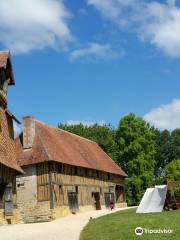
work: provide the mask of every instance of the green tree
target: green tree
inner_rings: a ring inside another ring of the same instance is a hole
[[[171,138],[172,152],[171,161],[175,159],[180,159],[180,129],[176,129],[174,130],[173,130],[171,134]]]
[[[171,162],[175,159],[180,159],[180,129],[174,129],[171,134],[168,130],[160,131],[156,129],[154,130],[156,137],[156,146],[155,165],[155,171],[156,183],[163,183],[165,179],[165,166]]]
[[[132,113],[131,113],[123,117],[120,121],[119,126],[117,131],[116,140],[119,146],[119,154],[118,161],[123,168],[127,173],[129,177],[126,182],[127,201],[129,205],[134,205],[138,204],[146,188],[153,184],[154,171],[155,161],[155,136],[154,132],[150,126],[141,118]]]
[[[116,130],[114,129],[109,125],[103,125],[103,126],[96,124],[88,126],[82,124],[72,125],[62,124],[62,123],[57,126],[60,128],[78,135],[89,139],[96,142],[114,161],[118,161],[117,160],[119,153],[119,151],[118,146],[115,140],[116,136]]]
[[[155,144],[156,149],[155,160],[155,175],[157,179],[159,178],[164,169],[166,165],[167,164],[172,161],[173,158],[172,153],[173,153],[172,146],[171,135],[169,131],[167,130],[161,131],[156,129],[155,132],[156,136],[155,140],[156,146]]]
[[[168,181],[170,180],[171,181],[180,181],[180,159],[176,159],[178,160],[173,160],[173,161],[166,165],[165,170],[165,176]]]
[[[164,173],[167,183],[168,181],[169,190],[171,194],[171,196],[175,197],[176,199],[180,199],[180,168],[180,159],[176,159],[178,160],[173,160],[173,161],[166,165]]]

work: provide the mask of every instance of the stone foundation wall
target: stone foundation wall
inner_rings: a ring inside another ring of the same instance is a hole
[[[73,213],[71,211],[69,208],[69,206],[58,206],[60,207],[56,207],[53,211],[53,217],[54,219],[66,216]],[[76,213],[79,214],[77,213],[81,213],[94,210],[96,209],[91,205],[85,205],[83,206],[79,206],[79,208]],[[105,208],[105,206],[102,207]]]
[[[4,214],[4,210],[2,209],[0,209],[0,225],[8,223],[7,222],[5,219]]]
[[[58,206],[60,207],[55,207],[57,208],[53,209],[52,214],[53,212],[53,219],[55,219],[66,216],[70,214],[71,214],[71,212],[68,206]]]
[[[23,223],[23,221],[20,213],[18,209],[14,209],[13,211],[13,215],[11,216],[5,216],[4,214],[4,210],[2,209],[0,209],[0,225],[12,224],[16,224]]]
[[[34,222],[38,222],[51,221],[53,219],[52,210],[51,212],[49,205],[50,207],[49,202],[40,202],[42,203],[37,203],[37,205],[35,206],[30,206],[27,208],[20,209],[20,212],[23,219],[23,222],[28,223]]]
[[[79,212],[81,213],[94,210],[96,209],[91,205],[85,205],[83,206],[79,206]]]
[[[20,213],[24,222],[35,222],[48,221],[52,220],[52,212],[50,209],[50,202],[48,201],[38,202],[37,199],[37,178],[36,167],[35,165],[31,165],[23,168],[25,175],[18,176],[16,179],[17,189],[17,205]]]
[[[121,202],[123,203],[116,203],[116,207],[119,208],[123,208],[127,207],[127,203],[125,202]]]
[[[58,206],[60,207],[56,207],[52,212],[53,219],[55,219],[66,216],[70,214],[72,214],[69,208],[69,206]],[[79,208],[76,213],[81,213],[90,211],[95,210],[95,207],[91,205],[85,205],[83,206],[79,206]],[[118,203],[117,205],[116,203],[116,208],[122,208],[127,207],[127,203]],[[105,205],[101,205],[101,209],[106,209]]]

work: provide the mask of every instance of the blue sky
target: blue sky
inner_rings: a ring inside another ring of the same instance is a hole
[[[180,37],[180,9],[178,1],[153,1],[131,0],[124,1],[120,0],[68,0],[64,1],[56,0],[33,0],[24,5],[24,0],[8,0],[0,3],[0,11],[5,13],[0,16],[0,28],[1,32],[0,49],[11,49],[16,83],[15,87],[9,88],[9,108],[20,120],[23,115],[33,115],[45,122],[55,125],[59,122],[88,122],[109,123],[116,127],[119,120],[123,115],[133,111],[161,129],[180,127]]]

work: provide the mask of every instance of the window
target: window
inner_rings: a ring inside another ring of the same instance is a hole
[[[77,175],[78,173],[78,167],[76,165],[74,168],[74,174]]]
[[[111,176],[109,172],[108,174],[108,180],[112,179],[111,178]]]
[[[78,167],[78,171],[77,169],[78,173],[79,176],[84,176],[85,175],[85,171],[84,168]]]
[[[58,173],[62,173],[62,164],[57,163],[56,166],[56,172]]]
[[[6,114],[6,115],[8,126],[9,137],[12,139],[14,139],[14,134],[13,125],[13,121],[10,115],[8,114]]]
[[[85,168],[85,175],[87,178],[88,174],[88,170],[89,169]]]

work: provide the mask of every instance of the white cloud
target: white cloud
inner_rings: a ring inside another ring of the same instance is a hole
[[[92,5],[96,7],[102,14],[104,16],[107,18],[114,20],[116,17],[117,19],[121,11],[121,7],[120,9],[118,1],[110,0],[89,0],[87,1],[89,5]],[[126,2],[125,0],[124,2]]]
[[[103,120],[97,121],[98,122],[92,121],[87,121],[73,120],[69,120],[65,122],[65,124],[70,125],[74,125],[83,124],[85,126],[90,126],[96,124],[101,125],[101,126],[106,124],[107,123]]]
[[[148,122],[161,130],[166,129],[172,130],[176,128],[180,128],[180,99],[175,99],[170,103],[166,105],[161,105],[161,106],[154,109],[148,113],[144,115],[144,119]]]
[[[37,49],[41,49],[47,47],[58,47],[63,46],[64,43],[72,39],[71,33],[68,26],[67,21],[70,17],[70,15],[63,2],[63,0],[0,0],[0,42],[4,47],[8,48],[16,54],[29,52],[30,50]]]
[[[149,41],[153,44],[155,45],[165,53],[170,56],[175,57],[180,57],[180,8],[174,5],[172,2],[167,4],[163,4],[156,2],[152,2],[151,4],[147,5],[147,7],[145,12],[148,15],[144,16],[145,20],[141,30],[141,35],[144,39]]]
[[[96,9],[100,11],[103,16],[107,19],[112,21],[120,27],[125,27],[137,33],[141,40],[149,42],[155,46],[166,54],[172,57],[180,57],[180,8],[176,0],[168,0],[165,2],[152,1],[138,0],[102,0],[87,0],[89,5],[93,5]]]
[[[22,130],[20,125],[19,125],[15,122],[13,122],[14,132],[14,136],[15,138],[19,135]]]
[[[70,58],[73,60],[79,59],[94,60],[102,59],[104,60],[109,59],[113,59],[118,57],[117,53],[113,51],[110,44],[101,44],[93,42],[94,43],[89,43],[87,47],[77,49],[73,50],[70,54]]]

